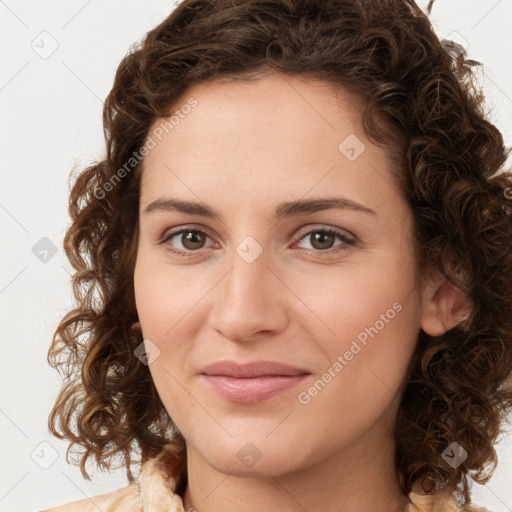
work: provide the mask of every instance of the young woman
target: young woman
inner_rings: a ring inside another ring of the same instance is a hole
[[[73,186],[69,205],[73,222],[63,243],[76,272],[73,283],[78,306],[61,321],[49,353],[50,361],[66,378],[49,420],[53,434],[85,449],[79,464],[86,479],[85,463],[91,456],[106,469],[121,455],[130,483],[126,488],[49,510],[103,511],[326,511],[389,512],[486,510],[471,504],[467,477],[484,484],[497,463],[494,445],[512,405],[512,175],[503,169],[506,156],[500,131],[483,116],[483,104],[464,53],[448,51],[435,35],[426,15],[410,0],[185,0],[121,62],[104,110],[107,158],[83,171]],[[143,464],[136,478],[131,470],[138,462]]]

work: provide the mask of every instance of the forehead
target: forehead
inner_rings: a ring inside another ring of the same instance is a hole
[[[193,86],[173,102],[170,112],[180,116],[179,124],[175,124],[172,129],[173,137],[178,141],[181,132],[187,138],[195,134],[204,138],[208,134],[208,140],[213,139],[217,133],[222,136],[227,127],[231,136],[252,134],[263,139],[267,133],[269,139],[273,140],[270,129],[275,132],[280,127],[287,129],[287,134],[295,139],[299,137],[311,138],[323,132],[344,129],[364,133],[360,118],[365,104],[360,97],[330,83],[306,76],[273,72],[259,78],[237,79],[220,78]],[[151,128],[150,132],[156,129],[166,119],[157,119]],[[192,109],[187,106],[193,99],[195,104]],[[217,129],[212,129],[215,124]]]
[[[216,80],[189,88],[171,107],[174,123],[169,123],[169,119],[159,119],[154,122],[148,134],[156,144],[145,158],[141,194],[144,201],[169,189],[181,194],[202,194],[229,193],[269,199],[271,195],[302,196],[313,188],[320,194],[340,186],[363,199],[374,187],[379,175],[390,183],[388,155],[385,150],[372,144],[365,134],[362,123],[362,111],[365,105],[360,98],[328,83],[304,77],[273,73],[251,81]]]

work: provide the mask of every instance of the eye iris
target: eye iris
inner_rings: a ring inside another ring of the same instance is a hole
[[[182,238],[183,246],[191,250],[197,249],[201,248],[201,247],[204,242],[204,238],[203,234],[197,232],[191,231],[182,234]],[[199,243],[199,246],[193,245]],[[199,242],[196,241],[199,240]]]
[[[317,249],[329,249],[332,245],[333,240],[334,242],[334,235],[330,233],[324,232],[317,232],[312,235],[312,245]],[[320,242],[320,246],[317,246],[317,242]],[[327,243],[324,242],[327,240]]]

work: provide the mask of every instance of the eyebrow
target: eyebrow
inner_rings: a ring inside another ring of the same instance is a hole
[[[373,215],[377,215],[375,211],[363,205],[346,198],[334,197],[323,197],[306,200],[299,200],[281,203],[276,207],[274,215],[278,219],[298,215],[308,214],[323,210],[335,208],[340,209],[348,209]],[[147,214],[152,212],[163,211],[173,211],[210,218],[217,218],[222,220],[221,215],[212,208],[203,203],[189,201],[166,197],[162,197],[152,202],[145,209],[142,213]]]

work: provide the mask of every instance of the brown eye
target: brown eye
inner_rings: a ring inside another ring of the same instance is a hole
[[[205,247],[206,240],[210,238],[207,234],[200,230],[190,229],[180,229],[182,230],[172,232],[165,235],[164,236],[160,243],[166,246],[166,249],[172,252],[180,255],[184,257],[191,255],[192,252],[197,252]]]
[[[331,233],[321,231],[317,231],[309,235],[311,244],[315,249],[322,250],[330,249],[332,247],[335,240],[335,236]]]
[[[196,250],[201,248],[204,243],[206,238],[205,234],[197,231],[187,231],[181,233],[181,240],[184,247],[188,250]]]
[[[341,231],[331,228],[324,228],[307,231],[301,238],[298,243],[301,244],[305,241],[309,242],[310,247],[303,247],[304,250],[309,253],[315,255],[323,255],[324,252],[327,255],[347,250],[356,243],[356,239],[351,236],[345,231]],[[335,242],[337,238],[340,242],[339,243]]]

